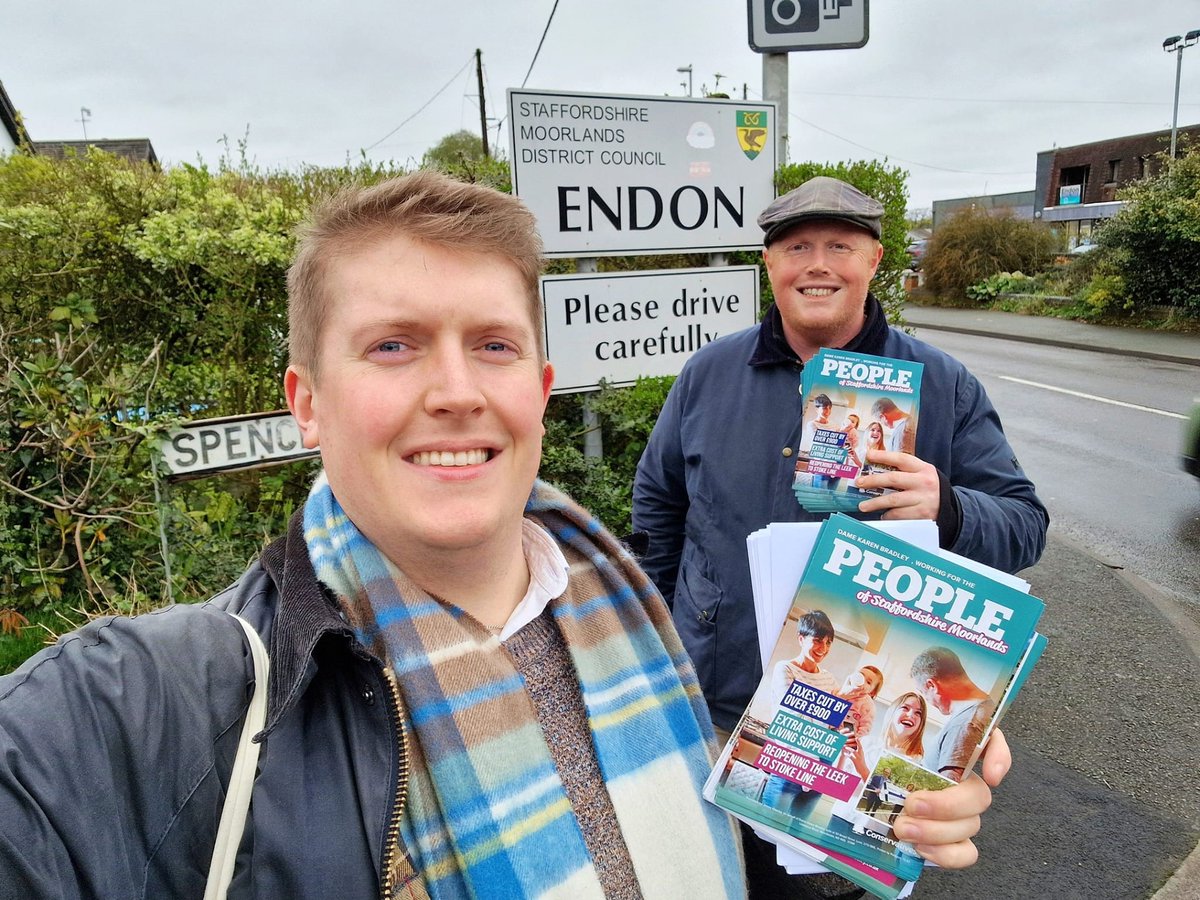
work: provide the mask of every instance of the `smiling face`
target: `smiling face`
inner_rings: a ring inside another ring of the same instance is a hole
[[[803,667],[810,671],[816,671],[820,663],[828,654],[832,646],[833,637],[818,637],[812,634],[798,634],[798,640],[799,648],[798,657],[803,660]]]
[[[514,265],[500,255],[454,250],[395,234],[361,242],[329,264],[326,286],[329,308],[318,343],[320,374],[315,381],[303,367],[289,367],[285,381],[289,405],[301,428],[305,447],[319,447],[332,491],[355,525],[398,566],[432,552],[520,552],[521,519],[540,462],[543,414],[552,382],[552,367],[541,361],[527,289]]]
[[[866,291],[883,255],[883,247],[867,231],[837,220],[816,220],[800,223],[784,232],[762,252],[788,344],[806,361],[821,347],[839,348],[849,342],[863,326]]]
[[[914,693],[906,695],[896,707],[892,719],[892,731],[895,738],[900,739],[909,738],[922,728],[924,720],[924,711],[920,700]]]

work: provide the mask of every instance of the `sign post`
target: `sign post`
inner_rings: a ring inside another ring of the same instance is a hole
[[[609,386],[631,386],[638,378],[677,375],[688,358],[708,342],[754,325],[757,320],[759,289],[758,266],[729,266],[625,273],[580,273],[572,275],[544,276],[540,280],[544,312],[547,356],[555,364],[555,393],[596,391],[602,381]]]
[[[595,95],[510,89],[508,93],[513,189],[535,215],[548,257],[588,257],[722,251],[757,248],[762,240],[755,217],[774,197],[776,111],[771,104],[719,99]]]
[[[182,479],[223,472],[262,467],[318,456],[320,450],[304,448],[297,422],[287,410],[214,419],[192,421],[170,431],[160,443],[159,448],[170,478]]]

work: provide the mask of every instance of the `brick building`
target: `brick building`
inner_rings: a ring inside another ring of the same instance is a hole
[[[1115,215],[1121,204],[1116,198],[1117,191],[1126,185],[1155,172],[1161,160],[1156,156],[1170,148],[1170,129],[1143,134],[1121,137],[1040,152],[1037,157],[1034,217],[1063,230],[1071,247],[1089,240],[1095,227],[1104,220]],[[1180,138],[1200,139],[1200,124],[1178,128]]]

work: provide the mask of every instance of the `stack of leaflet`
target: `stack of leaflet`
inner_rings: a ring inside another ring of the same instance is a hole
[[[803,509],[816,513],[857,511],[859,503],[883,491],[861,489],[854,484],[859,475],[882,469],[867,462],[866,451],[873,441],[876,447],[914,452],[922,367],[921,363],[822,348],[803,369],[801,383],[804,417],[792,490]]]
[[[1046,643],[1033,629],[1043,604],[1029,595],[1026,581],[938,549],[936,524],[928,521],[859,522],[836,514],[824,523],[774,523],[747,538],[764,679],[706,783],[705,797],[751,825],[761,837],[778,845],[778,862],[794,875],[831,870],[886,900],[907,896],[921,871],[922,859],[889,829],[910,789],[938,789],[952,783],[927,767],[928,759],[901,759],[879,749],[891,715],[875,715],[873,726],[857,737],[845,724],[851,704],[839,695],[795,682],[777,697],[779,672],[797,652],[796,617],[817,609],[827,614],[836,632],[832,648],[820,665],[830,679],[846,685],[863,664],[883,672],[883,686],[874,702],[885,708],[915,689],[909,671],[914,656],[933,646],[953,648],[970,675],[988,693],[990,719],[965,769],[975,764],[989,733],[1007,709]],[[947,722],[931,705],[924,735],[927,755]],[[846,763],[859,745],[871,779],[883,785],[871,797],[865,772]],[[786,800],[790,795],[807,797],[800,813]]]

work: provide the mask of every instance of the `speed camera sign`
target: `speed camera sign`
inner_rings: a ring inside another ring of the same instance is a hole
[[[752,50],[762,53],[779,53],[802,50],[861,48],[868,40],[867,0],[748,0],[749,43]]]

